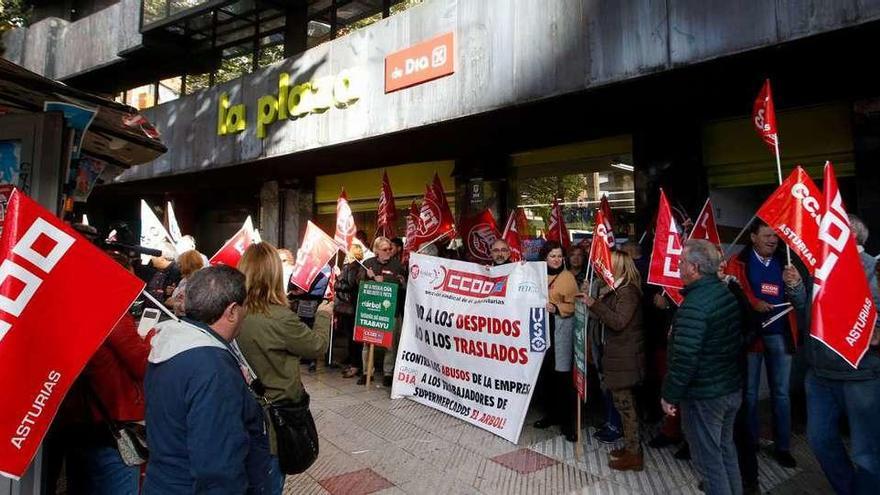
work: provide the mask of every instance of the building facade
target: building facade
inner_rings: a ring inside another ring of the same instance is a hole
[[[413,2],[320,0],[295,2],[243,1],[120,1],[74,20],[47,18],[6,35],[7,57],[28,68],[87,90],[104,92],[145,109],[170,151],[155,162],[134,168],[95,192],[88,206],[89,219],[103,225],[122,218],[136,223],[140,198],[158,206],[171,199],[184,231],[194,233],[204,251],[213,251],[252,214],[265,239],[295,248],[308,218],[332,231],[337,195],[345,187],[360,227],[372,235],[382,172],[387,170],[402,218],[411,201],[420,198],[435,172],[441,176],[458,217],[489,208],[501,224],[512,207],[523,206],[535,232],[542,230],[552,198],[561,198],[568,227],[578,236],[592,232],[591,215],[601,196],[607,193],[623,236],[638,240],[651,223],[661,186],[683,216],[695,216],[707,197],[712,198],[723,237],[730,241],[776,184],[775,160],[754,132],[748,115],[762,82],[771,78],[778,113],[784,173],[800,163],[817,179],[825,159],[835,162],[848,209],[863,215],[869,226],[880,232],[880,90],[869,54],[880,38],[880,0],[667,0],[428,0]],[[132,98],[130,88],[153,88],[151,96]]]

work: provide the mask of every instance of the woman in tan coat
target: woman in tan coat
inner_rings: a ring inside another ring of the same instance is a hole
[[[282,264],[276,249],[269,243],[263,242],[249,246],[242,257],[237,268],[246,275],[247,294],[245,304],[248,313],[244,320],[237,341],[245,358],[261,381],[265,389],[264,395],[269,402],[289,401],[295,403],[309,400],[300,379],[300,358],[320,358],[327,349],[329,325],[315,325],[314,331],[304,324],[289,308],[282,280]],[[271,475],[272,494],[280,494],[283,487],[284,475],[279,469],[275,434],[269,421],[269,429],[273,468]]]
[[[625,443],[625,447],[611,451],[610,468],[618,470],[642,470],[643,464],[639,435],[639,422],[634,403],[633,388],[643,380],[645,367],[644,340],[642,321],[640,275],[631,257],[623,252],[615,250],[612,254],[612,270],[615,280],[614,287],[604,287],[596,299],[587,295],[583,298],[591,312],[604,326],[604,352],[602,356],[602,366],[605,386],[611,391],[614,404],[621,416]]]
[[[580,426],[575,424],[576,396],[571,377],[573,354],[574,301],[578,290],[574,275],[564,267],[564,253],[560,243],[549,240],[542,249],[542,256],[547,263],[548,283],[548,302],[546,308],[549,315],[549,323],[551,346],[546,353],[539,377],[543,390],[543,402],[546,416],[534,423],[534,427],[544,429],[554,425],[559,425],[567,440],[572,442],[576,441],[576,428]]]

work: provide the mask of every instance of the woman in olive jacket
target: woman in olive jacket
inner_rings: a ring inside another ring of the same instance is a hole
[[[614,404],[622,419],[625,448],[612,450],[609,467],[618,470],[640,470],[644,467],[639,439],[639,422],[632,389],[644,379],[645,365],[644,336],[642,322],[642,298],[640,276],[631,257],[622,251],[613,251],[611,258],[615,282],[613,287],[603,289],[597,299],[584,295],[584,300],[591,312],[606,327],[602,364],[605,385],[611,390]]]
[[[314,331],[307,326],[289,309],[282,279],[282,265],[276,249],[269,243],[263,242],[249,246],[242,257],[237,268],[246,275],[247,294],[245,304],[248,313],[243,322],[237,341],[245,358],[264,386],[266,399],[270,402],[288,400],[296,403],[309,400],[300,379],[300,358],[320,358],[327,350],[329,325],[315,325]],[[276,436],[272,426],[268,421],[273,470],[270,475],[273,494],[282,494],[284,476],[278,465]]]

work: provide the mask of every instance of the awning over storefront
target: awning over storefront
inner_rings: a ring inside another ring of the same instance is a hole
[[[82,152],[113,165],[115,170],[104,176],[117,174],[132,166],[152,161],[167,151],[154,127],[134,108],[72,88],[64,84],[41,76],[4,59],[0,59],[0,114],[44,112],[44,102],[63,102],[96,109],[97,113],[84,135]]]

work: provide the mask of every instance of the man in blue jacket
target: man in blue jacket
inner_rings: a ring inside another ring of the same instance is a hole
[[[875,326],[870,347],[856,369],[816,339],[806,338],[806,358],[808,365],[805,384],[807,408],[807,435],[809,443],[827,478],[837,494],[843,495],[876,493],[880,484],[880,422],[877,418],[880,405],[880,332]],[[880,293],[875,272],[876,260],[864,252],[864,244],[870,232],[860,219],[850,214],[849,219],[875,305],[880,304]],[[848,453],[840,428],[841,418],[847,418],[850,440]]]
[[[270,465],[269,446],[262,410],[246,383],[242,365],[229,343],[236,337],[245,315],[244,301],[246,293],[244,275],[231,267],[217,266],[197,271],[188,281],[186,304],[187,319],[161,323],[153,337],[145,381],[147,438],[150,454],[144,489],[146,495],[167,495],[201,493],[222,494],[267,494]]]

